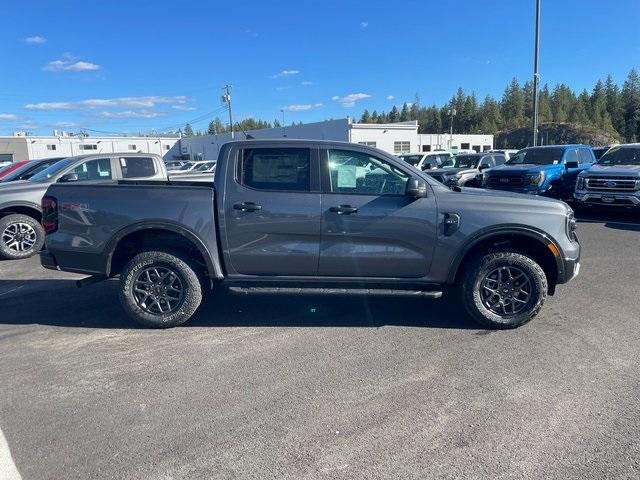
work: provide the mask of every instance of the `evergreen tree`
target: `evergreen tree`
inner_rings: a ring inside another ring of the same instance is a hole
[[[362,114],[361,118],[360,119],[360,123],[371,123],[371,115],[370,115],[368,110],[366,109],[365,109]]]
[[[394,123],[399,121],[400,117],[399,111],[398,110],[396,106],[394,105],[388,115],[387,120],[388,123]]]
[[[640,76],[636,70],[632,69],[624,83],[621,93],[624,101],[623,106],[625,129],[625,137],[628,142],[637,142],[640,137]]]
[[[502,113],[505,123],[505,128],[514,128],[523,126],[526,123],[524,114],[525,110],[525,101],[523,92],[516,78],[514,77],[509,85],[505,90],[502,101]]]
[[[399,121],[405,122],[410,120],[410,111],[407,103],[405,101],[404,103],[401,112],[400,111]]]
[[[185,126],[183,136],[186,137],[192,137],[194,136],[194,132],[192,127],[188,122]]]
[[[619,88],[615,83],[611,75],[608,76],[605,82],[605,91],[607,110],[611,118],[614,129],[622,136],[625,137],[625,123],[621,97]]]

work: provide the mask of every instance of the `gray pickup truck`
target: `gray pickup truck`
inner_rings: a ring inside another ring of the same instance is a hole
[[[27,179],[0,184],[0,259],[19,259],[31,257],[40,251],[44,243],[44,231],[41,225],[41,201],[48,187],[55,183],[88,183],[92,185],[101,182],[130,178],[167,179],[167,172],[160,156],[147,154],[98,154],[78,156],[59,160],[45,169]]]
[[[578,175],[574,193],[574,200],[577,207],[598,206],[625,207],[640,208],[640,144],[626,144],[612,147],[592,166]]]
[[[171,327],[189,320],[200,304],[203,290],[224,287],[243,294],[355,294],[436,298],[455,285],[467,310],[475,320],[495,328],[517,327],[533,318],[557,285],[571,280],[579,271],[580,246],[576,236],[573,212],[565,203],[552,199],[467,188],[451,190],[397,158],[375,148],[347,143],[304,140],[248,140],[228,143],[221,148],[213,184],[184,181],[130,181],[93,185],[54,183],[43,198],[43,226],[47,232],[46,249],[40,254],[43,267],[92,275],[79,284],[120,276],[120,303],[135,321],[154,327]]]

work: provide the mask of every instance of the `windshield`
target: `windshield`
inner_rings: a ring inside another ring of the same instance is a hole
[[[401,155],[399,158],[407,163],[408,163],[414,166],[417,166],[420,162],[423,157],[423,155]]]
[[[188,162],[180,167],[179,170],[183,171],[188,170],[189,170],[193,167],[194,163],[195,162]]]
[[[49,179],[55,175],[68,166],[69,166],[73,159],[63,159],[47,167],[42,170],[38,170],[38,173],[30,177],[29,180],[31,182],[40,182],[45,181]]]
[[[212,167],[216,163],[212,162],[206,162],[208,163],[201,164],[195,167],[194,170],[197,171],[203,171],[207,170]]]
[[[564,148],[533,148],[520,151],[509,159],[506,163],[507,165],[522,164],[547,165],[560,163],[564,152]]]
[[[614,147],[607,152],[607,153],[603,155],[597,163],[600,165],[610,166],[617,165],[640,165],[640,147]]]
[[[455,157],[453,168],[476,168],[477,165],[480,158],[480,156],[474,155],[459,155]]]

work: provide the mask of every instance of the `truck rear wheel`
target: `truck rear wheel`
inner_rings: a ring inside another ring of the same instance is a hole
[[[494,328],[515,328],[528,322],[538,314],[546,299],[548,286],[546,276],[539,264],[524,254],[508,251],[487,253],[474,260],[464,273],[462,284],[462,300],[467,311],[478,323]]]
[[[0,258],[14,260],[28,258],[36,254],[42,249],[45,239],[45,233],[43,228],[37,220],[29,216],[20,214],[10,214],[0,219]]]
[[[202,300],[202,287],[195,268],[188,259],[183,258],[178,254],[159,251],[149,251],[138,254],[128,263],[120,275],[120,288],[119,295],[122,306],[131,318],[142,325],[158,328],[167,328],[179,325],[187,321],[196,311]]]

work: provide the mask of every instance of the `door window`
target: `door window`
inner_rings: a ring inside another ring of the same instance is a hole
[[[302,148],[253,148],[244,150],[239,165],[238,179],[241,184],[253,189],[275,191],[289,191],[310,192],[310,150]]]
[[[580,163],[580,159],[578,155],[578,150],[576,149],[571,149],[569,150],[568,150],[565,156],[565,163],[568,162],[575,162]]]
[[[329,191],[332,193],[370,195],[405,195],[408,175],[388,162],[364,153],[340,150],[328,150],[329,177],[330,185]]]
[[[106,158],[107,159],[101,159],[91,160],[81,164],[67,173],[70,174],[76,174],[78,177],[78,181],[108,180],[112,178],[111,164],[110,159]]]
[[[507,159],[506,158],[504,155],[493,155],[495,165],[501,165],[505,163]]]
[[[122,171],[122,178],[143,178],[155,176],[155,168],[153,159],[149,157],[121,157],[119,160]]]
[[[590,151],[584,148],[579,150],[580,163],[592,163],[593,161],[593,157]]]

